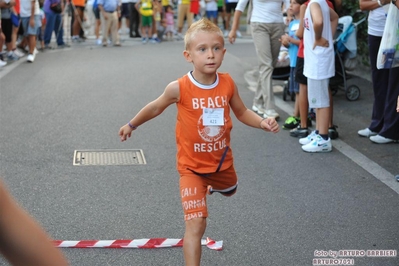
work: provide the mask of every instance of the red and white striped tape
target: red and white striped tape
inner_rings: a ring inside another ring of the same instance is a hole
[[[63,248],[128,248],[151,249],[158,248],[183,247],[183,239],[157,238],[152,238],[150,239],[122,240],[83,240],[73,241],[55,240],[53,241],[56,247]],[[223,248],[223,241],[215,241],[209,238],[201,239],[201,245],[213,250],[221,251]]]

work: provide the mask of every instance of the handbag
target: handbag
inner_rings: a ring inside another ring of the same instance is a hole
[[[377,57],[377,61],[376,66],[379,69],[387,69],[397,67],[399,67],[399,10],[394,4],[390,4],[388,12],[384,30],[379,49]]]
[[[56,2],[58,3],[53,3],[50,5],[50,9],[55,13],[61,13],[62,11],[61,2]]]

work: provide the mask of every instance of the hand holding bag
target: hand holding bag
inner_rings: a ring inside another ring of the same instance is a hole
[[[394,4],[390,4],[389,9],[387,14],[387,18],[384,31],[380,45],[377,57],[377,69],[387,69],[397,67],[399,67],[399,10]]]
[[[58,13],[58,14],[62,12],[61,2],[55,2],[57,3],[52,3],[50,4],[50,8],[54,13]]]

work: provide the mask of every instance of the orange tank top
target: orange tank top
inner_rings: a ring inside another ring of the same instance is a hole
[[[192,172],[205,174],[224,170],[230,167],[233,162],[233,156],[230,148],[230,133],[232,126],[229,103],[234,93],[234,83],[229,74],[221,73],[217,73],[217,78],[214,84],[210,85],[204,85],[197,82],[189,71],[188,74],[179,79],[180,98],[177,104],[177,118],[176,131],[177,153],[177,170],[180,172]],[[204,125],[203,116],[205,112],[204,108],[213,108],[206,111],[216,110],[223,113],[223,118],[219,119],[225,125]]]

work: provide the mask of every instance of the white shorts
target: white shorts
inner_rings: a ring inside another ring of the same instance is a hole
[[[318,80],[310,79],[309,77],[307,83],[308,87],[308,97],[309,107],[312,108],[326,108],[330,106],[329,92],[328,89],[329,83],[329,79]]]

